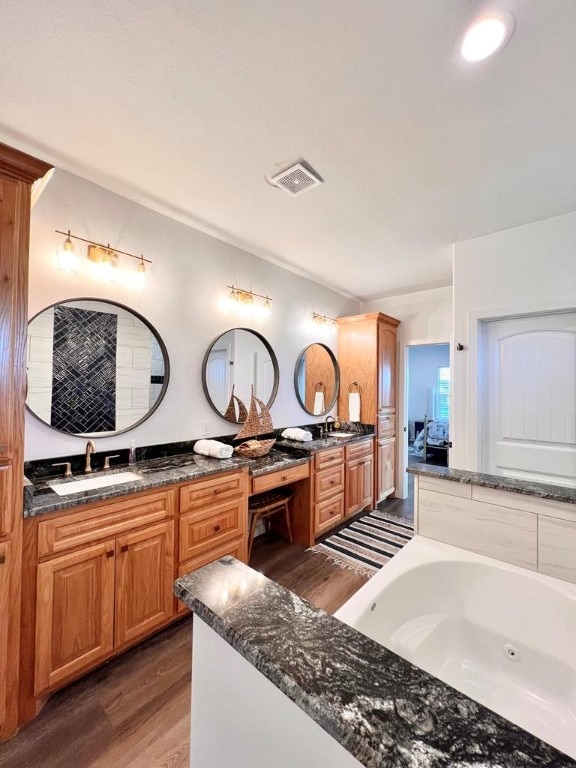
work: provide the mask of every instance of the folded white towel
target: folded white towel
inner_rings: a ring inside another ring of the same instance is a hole
[[[313,415],[320,415],[324,412],[325,408],[324,402],[324,393],[321,391],[315,392],[313,411]]]
[[[299,428],[286,428],[282,433],[282,438],[303,442],[311,441],[313,439],[312,435],[309,431]]]
[[[361,405],[360,392],[350,392],[349,395],[349,421],[354,422],[360,422]]]
[[[194,446],[194,452],[201,455],[219,459],[226,459],[232,457],[233,453],[233,447],[215,440],[202,439],[196,442]]]

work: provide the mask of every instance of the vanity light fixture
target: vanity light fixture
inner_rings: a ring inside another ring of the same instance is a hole
[[[509,12],[492,12],[476,20],[468,29],[464,37],[461,47],[461,55],[467,61],[472,63],[486,59],[504,47],[510,39],[514,31],[514,18]]]
[[[337,326],[335,319],[319,313],[313,312],[311,314],[313,327],[319,331],[326,335],[330,335],[336,332]]]
[[[256,293],[250,290],[242,289],[233,285],[228,287],[230,291],[228,302],[229,309],[242,316],[249,317],[266,317],[270,313],[272,300],[268,295],[264,296]]]
[[[78,272],[79,261],[77,252],[72,241],[77,240],[88,244],[87,256],[93,266],[93,273],[96,280],[111,282],[120,282],[125,276],[128,283],[134,290],[143,290],[146,281],[147,273],[146,264],[152,263],[149,259],[145,259],[143,255],[137,255],[114,248],[109,244],[105,245],[79,236],[73,235],[69,231],[54,230],[59,234],[66,235],[66,240],[57,246],[58,262],[59,270],[74,273]],[[120,255],[127,256],[138,261],[136,268],[128,273],[122,272],[120,268]]]
[[[71,239],[70,231],[61,234],[67,234],[66,240],[56,246],[58,270],[62,272],[67,272],[72,274],[76,274],[78,270],[78,255],[75,249],[74,244]]]

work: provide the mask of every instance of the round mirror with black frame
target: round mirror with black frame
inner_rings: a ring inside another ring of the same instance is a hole
[[[313,343],[306,347],[299,356],[295,366],[294,379],[295,392],[300,405],[309,415],[320,416],[326,415],[334,406],[338,397],[340,377],[338,363],[332,351],[326,345],[319,343]]]
[[[57,302],[38,313],[28,322],[28,374],[27,409],[44,424],[58,431],[81,437],[108,437],[128,431],[140,425],[157,409],[165,394],[168,385],[170,369],[166,346],[156,330],[143,316],[128,307],[112,301],[84,297]]]
[[[234,423],[244,423],[249,405],[252,388],[255,396],[261,400],[269,407],[273,404],[277,394],[279,381],[279,370],[277,358],[269,342],[259,332],[246,328],[233,328],[218,336],[207,349],[202,366],[202,382],[205,395],[212,409],[223,418]]]

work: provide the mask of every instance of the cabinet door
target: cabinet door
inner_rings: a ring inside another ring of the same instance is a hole
[[[116,603],[115,646],[120,647],[150,633],[154,629],[160,626],[172,617],[174,606],[172,588],[174,577],[174,559],[173,555],[174,523],[170,521],[119,538],[116,542],[117,563],[116,586]]]
[[[373,497],[373,486],[374,482],[373,473],[373,460],[371,455],[360,459],[349,461],[346,467],[346,516],[352,515],[367,507],[372,505]]]
[[[12,467],[10,463],[0,462],[0,535],[6,535],[9,530],[10,521],[9,518],[12,501],[12,489],[11,485],[12,479]]]
[[[373,506],[373,491],[374,485],[373,462],[373,456],[371,455],[361,460],[360,485],[361,496],[360,503],[360,509],[364,509]]]
[[[347,462],[346,467],[345,507],[345,516],[349,516],[355,514],[361,507],[363,479],[362,466],[362,460],[358,459]]]
[[[9,581],[8,577],[9,569],[9,545],[6,543],[0,543],[0,618],[0,660],[0,724],[4,723],[6,716],[6,703],[7,661],[7,622],[4,618],[8,615],[9,605],[8,595]]]
[[[380,322],[378,328],[378,409],[389,408],[395,408],[395,387],[396,365],[396,330]]]
[[[385,498],[393,492],[395,488],[395,438],[377,440],[376,493],[376,503]]]
[[[114,585],[115,556],[114,541],[108,541],[39,564],[37,574],[36,638],[35,649],[35,693],[38,694],[96,664],[113,649]]]

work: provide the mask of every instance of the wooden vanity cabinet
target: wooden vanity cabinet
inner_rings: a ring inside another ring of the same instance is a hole
[[[342,420],[349,420],[348,396],[351,388],[356,391],[355,382],[360,390],[361,408],[360,418],[362,423],[374,425],[376,434],[373,465],[374,485],[374,504],[378,503],[395,491],[395,446],[396,426],[397,336],[398,319],[379,313],[338,318],[338,356],[340,371],[339,415]]]
[[[35,630],[33,641],[34,658],[33,695],[37,696],[55,689],[171,621],[175,613],[172,586],[175,574],[174,549],[174,520],[177,498],[176,489],[163,489],[133,495],[56,514],[27,520],[26,555],[41,560],[28,566],[23,576],[27,599],[34,603],[35,611],[31,616],[29,606],[25,610],[23,631],[32,617]]]

